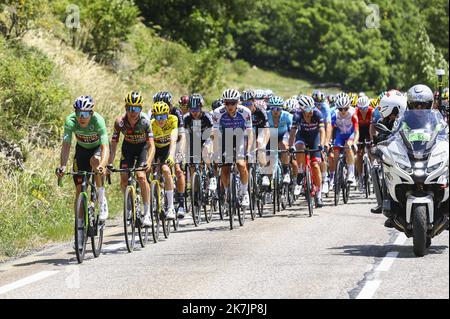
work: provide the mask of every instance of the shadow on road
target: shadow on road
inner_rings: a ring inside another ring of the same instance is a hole
[[[327,248],[333,250],[342,250],[342,252],[333,255],[348,256],[378,257],[385,257],[386,253],[391,252],[389,251],[399,252],[398,258],[417,258],[414,254],[412,245],[392,245],[348,245],[337,247]],[[435,254],[443,254],[448,248],[448,246],[441,245],[437,246],[432,246],[428,250],[428,254],[432,255]]]

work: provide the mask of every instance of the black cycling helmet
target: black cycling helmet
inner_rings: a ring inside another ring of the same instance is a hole
[[[223,105],[223,101],[222,99],[218,99],[214,101],[213,101],[211,106],[213,111],[218,108],[222,107]]]
[[[195,109],[193,110],[199,110],[203,107],[204,103],[204,99],[203,99],[202,95],[198,94],[194,94],[189,97],[189,99],[188,106],[189,110]]]

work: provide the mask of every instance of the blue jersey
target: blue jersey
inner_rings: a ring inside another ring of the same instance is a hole
[[[293,115],[285,111],[282,111],[278,122],[278,137],[282,136],[288,132],[289,132],[292,126],[293,120]],[[270,128],[275,128],[272,112],[273,111],[268,111],[267,114]]]
[[[331,111],[328,102],[323,102],[319,103],[315,103],[316,107],[321,111],[323,117],[324,123],[328,123],[331,124]]]
[[[378,121],[382,119],[382,115],[380,111],[379,112],[378,108],[375,108],[373,113],[372,116],[372,122],[373,124],[378,123]]]

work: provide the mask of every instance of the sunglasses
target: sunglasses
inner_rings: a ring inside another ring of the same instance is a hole
[[[313,111],[313,109],[311,108],[305,108],[304,111],[305,113],[309,113]]]
[[[77,111],[76,114],[77,117],[80,118],[87,118],[91,117],[92,114],[91,111]]]
[[[338,110],[341,112],[346,112],[350,109],[348,108],[342,108]]]
[[[128,106],[127,109],[128,112],[135,112],[137,113],[142,111],[142,107],[136,106]]]
[[[283,108],[277,107],[272,107],[271,110],[276,112],[280,112],[282,109]]]
[[[251,102],[243,102],[242,105],[246,107],[250,107],[250,106],[254,105],[254,103],[250,101]]]
[[[154,116],[157,121],[166,120],[168,119],[168,114],[163,114],[161,115],[156,115]]]
[[[201,112],[201,109],[197,108],[199,109],[190,109],[190,112],[196,113]]]
[[[238,103],[238,101],[224,101],[224,104],[227,105],[231,105],[231,106],[239,104]]]

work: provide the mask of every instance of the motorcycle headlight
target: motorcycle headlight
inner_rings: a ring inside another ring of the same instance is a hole
[[[412,168],[401,164],[399,163],[397,163],[398,167],[402,170],[409,174],[413,173],[412,172]]]
[[[443,162],[439,163],[427,168],[426,172],[428,173],[426,174],[430,174],[440,168],[442,164],[442,163]]]

